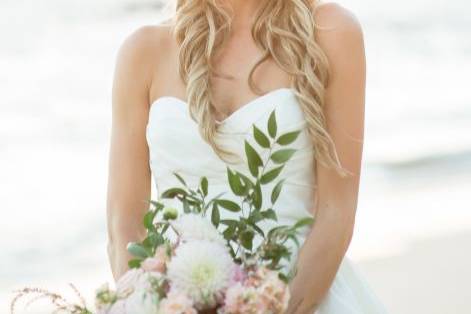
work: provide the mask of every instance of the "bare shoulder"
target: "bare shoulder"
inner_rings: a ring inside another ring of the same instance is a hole
[[[140,26],[125,37],[119,48],[116,63],[117,61],[117,67],[122,67],[127,68],[135,74],[145,74],[145,78],[152,74],[153,70],[158,66],[157,62],[165,58],[164,54],[168,52],[172,44],[171,25],[163,23],[161,24]]]
[[[343,52],[347,53],[352,50],[363,50],[364,43],[362,27],[358,18],[351,10],[335,2],[322,2],[313,8],[313,13],[317,26],[316,39],[320,45],[330,55]]]
[[[116,58],[113,82],[113,96],[114,102],[119,106],[123,106],[127,108],[139,108],[143,110],[148,108],[149,94],[154,81],[154,74],[161,66],[165,61],[170,53],[169,48],[172,44],[171,26],[163,24],[156,25],[145,25],[138,28],[133,31],[125,37],[118,50]]]

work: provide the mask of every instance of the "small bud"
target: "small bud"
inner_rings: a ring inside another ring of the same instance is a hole
[[[164,209],[163,214],[163,218],[166,220],[173,220],[177,218],[178,217],[178,213],[177,209],[169,207],[168,207]]]

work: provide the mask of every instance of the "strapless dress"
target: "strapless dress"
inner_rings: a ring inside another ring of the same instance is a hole
[[[254,147],[258,147],[252,135],[252,124],[265,131],[270,113],[275,109],[278,134],[301,129],[301,133],[290,146],[297,150],[290,160],[286,163],[279,176],[285,179],[282,190],[274,206],[278,218],[278,222],[270,221],[263,225],[262,229],[266,230],[276,224],[292,224],[299,219],[313,214],[311,210],[314,203],[315,175],[313,164],[313,147],[307,133],[306,122],[295,93],[294,89],[286,87],[277,89],[262,95],[245,104],[225,119],[218,121],[219,129],[218,143],[242,157],[241,161],[229,164],[218,157],[209,144],[204,141],[199,132],[197,123],[190,117],[187,103],[182,99],[172,96],[161,96],[151,104],[146,132],[146,138],[149,149],[149,160],[154,182],[158,195],[168,188],[182,185],[172,173],[176,172],[182,176],[190,186],[198,186],[200,178],[206,176],[209,182],[209,192],[208,199],[224,192],[224,198],[238,198],[231,193],[227,180],[226,166],[251,176],[245,160],[244,140],[247,140]],[[352,261],[345,255],[329,290],[315,314],[378,314],[387,313],[386,309]],[[262,208],[269,208],[270,194],[273,187],[270,183],[262,186],[263,203]],[[181,210],[178,200],[164,199],[167,205]],[[221,219],[229,218],[235,213],[221,212]],[[266,152],[260,151],[263,161],[267,158]],[[297,253],[296,246],[292,246],[293,254]],[[300,243],[306,238],[301,236]]]

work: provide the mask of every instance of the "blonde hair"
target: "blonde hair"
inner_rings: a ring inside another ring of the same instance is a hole
[[[271,57],[279,67],[292,77],[292,86],[305,116],[308,132],[313,142],[315,160],[327,167],[335,169],[342,177],[349,172],[341,166],[333,141],[326,129],[326,120],[323,112],[325,88],[329,77],[329,65],[327,57],[314,39],[316,25],[313,12],[318,0],[269,0],[262,4],[250,31],[256,44],[264,53],[251,70],[248,85],[257,94],[261,93],[253,79],[253,73],[258,66]],[[218,145],[216,139],[218,128],[215,118],[215,109],[213,105],[210,78],[214,71],[211,59],[228,38],[232,21],[230,8],[222,6],[220,0],[176,0],[174,10],[173,33],[179,45],[178,71],[186,87],[186,94],[191,116],[198,124],[201,135],[212,147],[217,155],[222,158],[231,153]]]

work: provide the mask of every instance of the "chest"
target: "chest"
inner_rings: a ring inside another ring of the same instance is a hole
[[[221,121],[261,95],[280,88],[291,86],[291,77],[279,67],[275,61],[270,57],[257,66],[257,62],[263,57],[263,53],[253,40],[249,31],[232,36],[222,47],[215,52],[212,58],[212,64],[214,71],[210,79],[210,83],[213,100],[217,113],[215,118]],[[149,92],[149,97],[151,101],[163,96],[172,96],[186,101],[186,87],[176,70],[179,66],[178,53],[178,46],[174,45],[169,55],[173,56],[160,64],[159,71],[154,74],[154,80]],[[250,88],[249,81],[250,73],[255,68],[252,74],[253,83],[259,90],[254,91]]]
[[[240,36],[230,40],[226,44],[216,56],[213,61],[213,65],[215,72],[211,79],[212,92],[214,99],[215,105],[219,110],[222,117],[227,116],[258,96],[278,88],[290,86],[290,78],[288,74],[281,69],[271,57],[265,60],[261,64],[257,64],[263,56],[263,52],[258,48],[251,38],[248,36]],[[254,92],[250,87],[249,80],[251,73],[253,82],[259,90]]]

